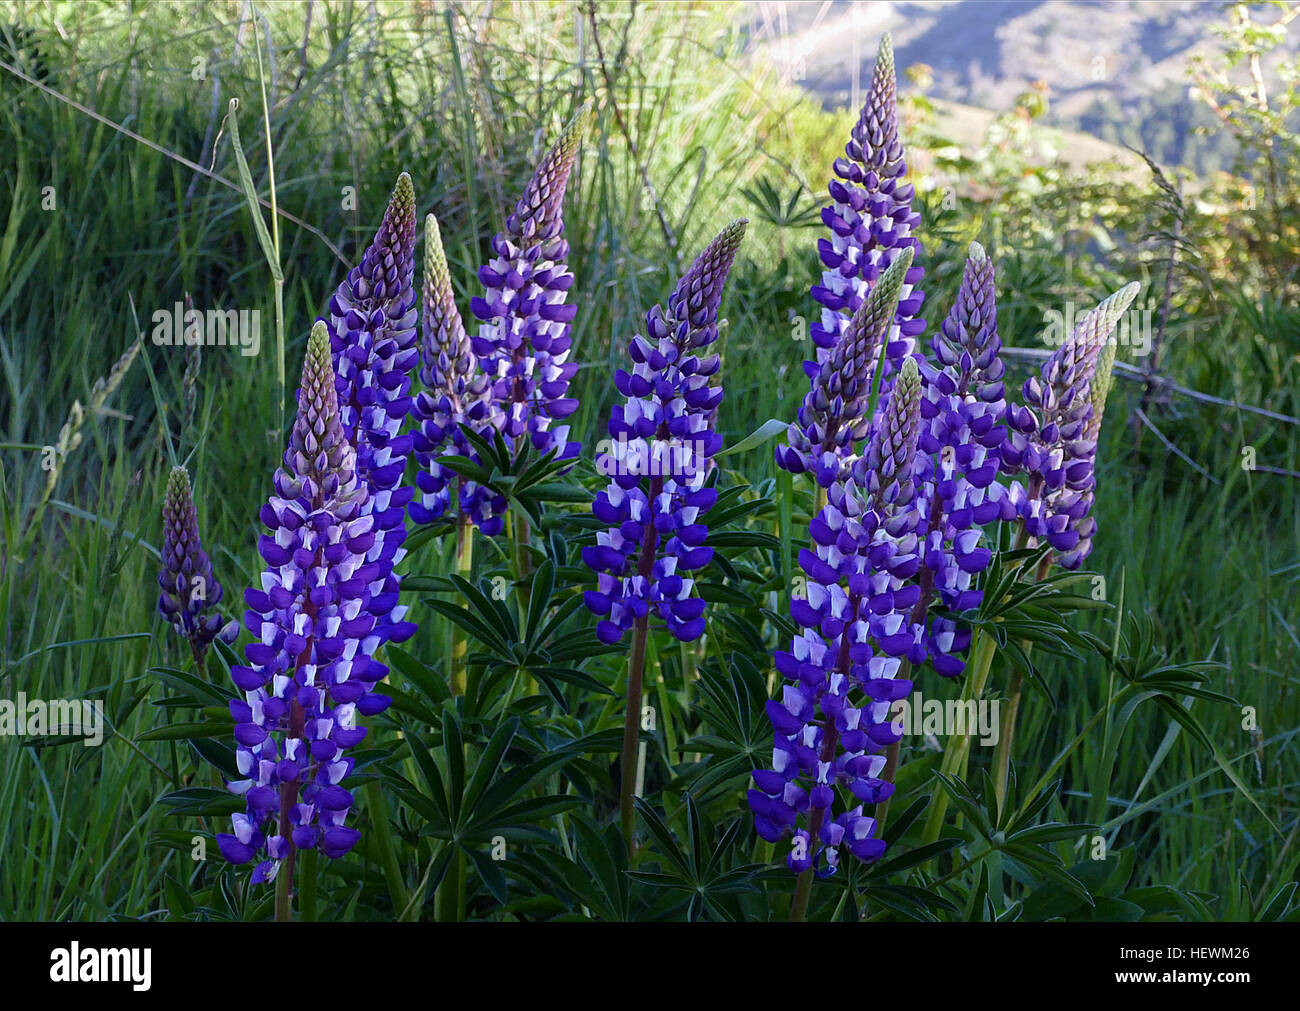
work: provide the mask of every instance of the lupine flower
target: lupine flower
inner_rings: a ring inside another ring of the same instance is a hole
[[[1092,384],[1101,355],[1118,322],[1141,288],[1136,281],[1114,293],[1080,319],[1066,341],[1045,363],[1039,377],[1030,377],[1023,386],[1024,404],[1010,406],[1007,415],[1010,431],[1002,450],[1003,467],[1009,472],[1025,471],[1027,484],[1014,483],[1009,492],[1009,508],[1021,519],[1029,536],[1047,541],[1055,549],[1057,562],[1067,569],[1076,569],[1090,553],[1096,524],[1090,514],[1095,484],[1095,432],[1088,427],[1093,414]]]
[[[1091,413],[1085,425],[1084,440],[1091,447],[1087,452],[1093,468],[1094,477],[1093,486],[1082,494],[1084,519],[1075,526],[1081,539],[1074,549],[1080,563],[1091,554],[1093,536],[1096,529],[1096,519],[1090,514],[1095,501],[1095,471],[1098,440],[1106,403],[1112,381],[1112,373],[1116,351],[1115,341],[1108,340],[1100,353],[1089,391]]]
[[[721,439],[709,423],[724,393],[714,382],[721,361],[717,353],[704,353],[717,337],[717,315],[722,292],[748,222],[742,218],[729,225],[703,251],[679,281],[664,311],[657,305],[646,315],[647,336],[634,335],[630,347],[633,369],[617,371],[614,382],[625,403],[614,406],[608,428],[612,450],[597,457],[597,468],[612,479],[593,504],[593,514],[611,528],[597,534],[597,544],[583,548],[584,562],[597,573],[597,590],[586,592],[586,605],[603,619],[597,625],[597,635],[605,643],[617,642],[636,620],[652,611],[664,620],[670,633],[687,642],[704,632],[703,600],[692,595],[694,582],[689,573],[706,566],[713,557],[702,518],[717,500],[716,490],[704,486],[708,462],[721,447]]]
[[[982,592],[971,587],[973,578],[987,567],[993,553],[982,544],[981,527],[1002,515],[1006,489],[995,480],[999,472],[1001,445],[1005,438],[1005,366],[999,355],[993,266],[979,243],[971,243],[957,300],[930,345],[938,366],[923,361],[922,423],[919,444],[928,464],[921,485],[919,506],[925,518],[923,565],[918,581],[923,595],[914,617],[921,620],[935,594],[949,610],[960,611],[980,606]],[[965,667],[959,655],[969,644],[970,632],[938,617],[931,619],[926,635],[929,656],[938,674],[956,677]]]
[[[494,424],[512,448],[525,436],[543,454],[554,451],[559,459],[575,458],[580,446],[568,440],[569,426],[561,423],[578,408],[578,401],[566,394],[578,364],[569,361],[571,323],[577,308],[564,302],[575,278],[566,263],[570,246],[564,237],[562,203],[579,146],[592,118],[592,109],[585,105],[542,160],[508,220],[504,231],[492,239],[493,258],[478,273],[486,292],[471,301],[472,312],[484,325],[470,343],[493,382]]]
[[[326,325],[318,320],[309,341],[298,398],[298,411],[272,496],[259,513],[269,532],[259,539],[259,550],[267,565],[259,588],[246,589],[246,625],[255,640],[245,648],[246,665],[232,666],[232,678],[244,695],[229,704],[235,725],[237,767],[243,777],[228,788],[246,799],[246,812],[233,816],[234,832],[216,837],[222,853],[230,862],[245,863],[266,852],[253,875],[254,882],[271,880],[296,849],[315,847],[332,859],[346,854],[360,834],[345,824],[354,798],[341,784],[354,764],[344,753],[367,734],[356,719],[381,713],[392,701],[374,690],[387,671],[373,656],[405,609],[392,606],[382,591],[392,563],[374,555],[380,512],[370,508],[371,493],[359,473],[359,453],[348,440],[339,403]]]
[[[413,436],[400,431],[411,408],[410,375],[420,355],[416,343],[416,311],[413,287],[415,224],[415,198],[409,174],[401,173],[378,233],[357,267],[353,268],[330,300],[328,319],[340,424],[347,439],[356,451],[356,476],[368,492],[364,508],[374,514],[374,538],[366,559],[377,564],[382,574],[382,585],[372,590],[380,628],[399,620],[391,615],[398,606],[399,580],[392,568],[404,557],[405,511],[415,491],[402,483]],[[400,627],[384,636],[399,640],[410,632]]]
[[[1095,444],[1099,436],[1104,414],[1105,406],[1113,381],[1113,371],[1117,349],[1115,340],[1108,340],[1103,347],[1098,359],[1090,389],[1089,399],[1093,410],[1085,429],[1085,439]]]
[[[912,247],[904,247],[863,300],[839,339],[820,364],[807,363],[812,387],[805,396],[796,421],[788,427],[787,444],[776,447],[776,463],[792,473],[811,472],[820,486],[827,487],[842,477],[856,460],[857,444],[867,436],[872,420],[867,413],[880,352],[893,326],[900,293],[913,256]]]
[[[162,512],[163,524],[162,570],[157,578],[161,589],[157,608],[179,635],[187,640],[199,664],[214,638],[233,644],[238,634],[238,623],[233,619],[225,620],[216,609],[225,592],[213,573],[209,558],[202,546],[188,472],[184,467],[174,467],[168,479]]]
[[[907,168],[898,130],[896,80],[891,37],[886,34],[881,40],[868,96],[843,157],[834,161],[835,177],[829,184],[831,205],[822,210],[822,218],[832,235],[818,242],[824,270],[821,285],[812,289],[813,298],[824,307],[820,321],[810,328],[820,363],[836,345],[853,316],[881,274],[906,247],[920,254],[920,242],[911,234],[921,219],[911,207],[915,187],[905,181]],[[925,295],[914,287],[923,277],[923,268],[913,264],[901,284],[895,322],[888,335],[886,375],[898,369],[914,349],[913,337],[924,331],[924,321],[916,318]]]
[[[915,504],[921,385],[916,361],[907,359],[870,439],[867,453],[855,464],[849,477],[829,488],[827,504],[809,526],[814,548],[800,552],[800,564],[808,578],[806,599],[792,600],[791,615],[802,628],[788,650],[775,653],[775,666],[787,681],[780,700],[766,703],[775,738],[772,769],[756,769],[748,796],[758,834],[772,843],[791,833],[795,838],[786,863],[796,874],[814,867],[820,876],[834,872],[842,846],[861,861],[876,860],[886,844],[875,836],[876,821],[862,813],[862,804],[874,804],[892,795],[893,785],[879,777],[887,761],[883,751],[902,735],[890,721],[891,705],[909,694],[912,683],[901,676],[903,660],[916,664],[926,657],[910,615],[921,594],[913,580],[920,563],[917,532],[921,519]],[[836,786],[844,786],[857,803],[835,816]]]
[[[506,503],[502,496],[494,496],[486,489],[437,464],[437,456],[449,453],[473,459],[476,453],[459,426],[463,424],[482,430],[490,418],[490,381],[482,370],[458,311],[436,219],[431,213],[426,217],[420,381],[426,388],[415,397],[411,411],[417,425],[412,446],[421,469],[416,479],[420,495],[408,506],[412,520],[424,524],[442,517],[450,502],[449,484],[458,483],[460,512],[473,518],[489,537],[500,531]]]

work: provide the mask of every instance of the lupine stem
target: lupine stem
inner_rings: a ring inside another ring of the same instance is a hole
[[[371,820],[375,834],[376,846],[379,852],[386,882],[394,909],[400,917],[410,901],[396,858],[396,852],[393,841],[382,784],[378,781],[373,781],[369,788],[371,804]]]
[[[287,857],[280,868],[276,881],[275,910],[275,922],[292,922],[292,891],[293,867],[296,850],[291,847]]]
[[[463,852],[457,847],[451,858],[445,875],[437,890],[435,898],[435,914],[437,922],[462,922],[464,918],[464,883],[465,861]]]
[[[517,510],[512,509],[509,514],[509,521],[512,528],[511,542],[516,581],[515,588],[520,614],[521,631],[526,622],[530,596],[531,584],[525,577],[531,572],[530,558],[528,552],[528,544],[530,529],[527,518]]]
[[[629,668],[623,742],[620,769],[620,814],[622,830],[630,861],[635,854],[634,836],[635,822],[635,808],[634,804],[641,704],[649,617],[647,613],[634,621]]]
[[[978,698],[982,695],[996,651],[996,641],[992,635],[984,634],[978,627],[973,634],[970,654],[972,658],[970,673],[964,680],[961,698],[963,703]],[[951,742],[944,752],[940,768],[947,776],[964,776],[969,754],[970,737],[965,735]],[[935,842],[939,837],[948,805],[948,794],[940,788],[932,798],[922,840],[923,844]]]
[[[317,849],[313,848],[303,851],[301,903],[301,918],[303,922],[316,922],[317,916],[316,897],[317,899],[316,875]]]
[[[995,752],[993,780],[996,800],[1000,810],[1005,800],[1011,753],[1019,707],[1023,690],[1023,674],[1019,668],[1014,668],[1008,687],[1008,695],[1000,722],[999,736]],[[1012,550],[1018,550],[1028,546],[1033,540],[1023,525],[1019,531]],[[1029,493],[1037,499],[1043,482],[1036,474],[1030,481]],[[1035,581],[1042,581],[1050,564],[1050,555],[1043,559],[1035,575]],[[1033,645],[1023,641],[1020,645],[1026,656]]]
[[[624,730],[620,770],[620,814],[622,830],[630,861],[634,856],[636,767],[646,651],[648,639],[649,611],[634,620],[628,680]],[[658,540],[658,530],[652,525],[647,525],[638,566],[639,575],[648,582],[654,565]],[[651,478],[648,501],[654,502],[662,492],[664,480],[660,474]],[[660,426],[660,438],[667,438],[666,424]]]
[[[784,589],[778,605],[784,610],[789,610],[793,580],[792,537],[792,518],[794,494],[792,473],[782,468],[777,468],[776,483],[778,514],[778,535],[780,542],[780,570]]]
[[[458,696],[463,695],[467,688],[467,672],[466,668],[467,640],[465,631],[456,623],[452,628],[451,645],[450,684],[453,695]],[[456,569],[459,576],[468,581],[472,573],[473,553],[473,526],[470,517],[462,512],[459,516],[457,526]]]
[[[1023,675],[1019,668],[1015,668],[1012,673],[1008,688],[1008,695],[1002,710],[998,742],[995,750],[993,779],[995,795],[999,809],[1004,805],[1007,788],[1011,748],[1023,687]]]

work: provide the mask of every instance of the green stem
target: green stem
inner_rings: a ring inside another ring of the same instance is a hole
[[[792,553],[793,522],[792,518],[794,494],[793,485],[793,474],[779,467],[776,477],[778,516],[778,536],[780,543],[780,570],[784,589],[780,599],[780,607],[783,613],[788,612],[791,601],[794,571]]]
[[[1023,692],[1024,676],[1020,668],[1014,668],[1008,687],[1008,695],[1001,717],[999,735],[995,753],[993,781],[997,806],[1000,811],[1004,805],[1008,783],[1010,760],[1019,708]],[[1035,573],[1035,582],[1039,582],[1045,577],[1050,566],[1050,555],[1044,558]],[[1031,541],[1026,530],[1022,526],[1014,546],[1017,550],[1024,547]],[[1022,640],[1020,644],[1022,653],[1027,657],[1032,649],[1032,643]]]
[[[467,688],[467,677],[466,660],[468,643],[465,631],[459,624],[453,624],[451,639],[450,678],[451,690],[454,696],[463,696]],[[473,527],[469,517],[462,513],[457,524],[456,567],[458,575],[469,581],[472,573],[473,555]]]
[[[1004,806],[1008,782],[1010,758],[1018,711],[1023,689],[1023,674],[1017,667],[1012,673],[1008,688],[1008,696],[1003,705],[1000,723],[999,738],[995,749],[993,781],[998,810]]]
[[[789,919],[790,922],[804,922],[809,902],[813,872],[809,868],[799,874],[794,898]]]
[[[510,515],[513,529],[511,540],[516,582],[516,592],[520,610],[521,629],[526,622],[531,586],[526,578],[531,572],[531,560],[528,550],[530,535],[530,526],[526,517],[515,510],[511,510]]]
[[[399,916],[409,907],[409,896],[398,863],[382,785],[378,780],[368,786],[372,828],[391,902]]]
[[[982,696],[996,650],[996,642],[993,636],[976,629],[973,636],[970,673],[964,681],[961,699],[963,703]],[[949,776],[964,777],[969,756],[970,738],[967,734],[950,740],[944,752],[940,770]],[[948,795],[940,787],[932,798],[922,840],[922,845],[937,842],[948,806]]]
[[[317,922],[317,885],[316,874],[317,850],[313,848],[303,851],[301,897],[301,918],[303,922]]]
[[[446,875],[437,890],[435,898],[435,914],[438,922],[462,922],[464,918],[465,879],[465,857],[458,845],[448,865]]]
[[[294,859],[296,855],[296,850],[290,841],[290,849],[288,857],[282,862],[276,880],[275,907],[275,922],[292,922],[293,918],[292,901],[292,889],[294,866]]]
[[[633,635],[629,668],[620,774],[620,814],[622,830],[630,861],[634,856],[635,808],[634,804],[641,704],[649,619],[647,614],[636,619],[633,626]]]

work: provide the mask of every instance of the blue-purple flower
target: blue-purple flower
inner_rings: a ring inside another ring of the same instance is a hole
[[[824,270],[821,285],[813,288],[812,295],[823,307],[820,321],[812,325],[811,334],[818,351],[818,364],[835,347],[852,317],[882,273],[905,248],[920,254],[920,245],[913,233],[921,218],[911,207],[915,187],[905,181],[907,168],[898,129],[896,79],[891,38],[887,34],[881,40],[868,96],[844,153],[833,165],[836,178],[829,183],[830,205],[823,209],[822,218],[832,235],[818,243]],[[923,277],[923,268],[914,263],[901,284],[895,322],[888,335],[886,376],[901,367],[902,361],[914,352],[914,337],[924,331],[924,321],[916,318],[925,295],[914,287]]]
[[[748,223],[742,218],[729,225],[703,251],[679,281],[664,310],[657,305],[646,315],[647,334],[633,336],[630,347],[632,371],[618,370],[614,381],[625,402],[612,409],[604,451],[597,458],[597,468],[611,480],[593,503],[593,514],[610,528],[597,534],[597,544],[583,548],[584,562],[597,573],[597,590],[586,592],[586,605],[603,619],[597,625],[598,638],[607,643],[617,642],[636,620],[653,612],[663,619],[670,633],[687,642],[704,632],[704,600],[692,595],[694,581],[690,574],[707,565],[712,558],[703,517],[716,501],[716,489],[704,486],[708,464],[722,443],[711,422],[724,393],[716,380],[721,358],[707,349],[717,338],[717,315],[723,289]]]
[[[875,836],[875,819],[862,814],[862,806],[889,798],[894,786],[880,777],[887,760],[882,751],[902,736],[890,719],[891,705],[911,692],[906,672],[926,658],[912,615],[921,593],[914,579],[920,564],[918,530],[922,519],[916,507],[921,384],[916,361],[905,360],[864,454],[847,478],[829,488],[827,503],[810,524],[813,547],[800,552],[800,564],[807,577],[806,597],[792,600],[791,615],[802,628],[788,650],[775,653],[775,665],[786,681],[780,701],[768,701],[767,711],[774,730],[773,767],[755,771],[748,798],[759,836],[771,842],[793,835],[787,865],[796,873],[812,869],[825,876],[836,869],[842,847],[864,862],[880,857],[886,844]],[[848,791],[850,806],[836,815],[837,787]]]
[[[232,666],[232,679],[243,694],[229,703],[235,726],[237,767],[242,777],[228,788],[245,799],[246,811],[233,816],[233,833],[216,837],[225,858],[243,864],[264,853],[253,881],[271,880],[297,849],[315,847],[332,859],[347,853],[360,834],[345,824],[354,798],[343,785],[354,763],[345,753],[367,734],[357,719],[382,712],[392,700],[374,690],[388,670],[373,655],[401,622],[404,608],[392,605],[383,591],[392,566],[385,554],[375,555],[380,511],[371,508],[371,493],[359,473],[359,454],[347,437],[340,409],[326,325],[318,320],[309,340],[298,398],[298,411],[282,466],[275,475],[275,493],[259,512],[268,532],[259,539],[259,551],[266,563],[259,588],[246,589],[246,625],[254,640],[245,649],[246,664]]]
[[[565,303],[574,278],[566,262],[570,247],[564,236],[562,203],[579,147],[593,115],[590,107],[585,105],[540,163],[504,228],[492,241],[493,258],[478,272],[485,294],[471,300],[471,309],[483,325],[470,344],[492,382],[493,424],[513,450],[526,437],[541,454],[553,452],[561,459],[576,457],[580,446],[568,440],[569,426],[563,423],[578,407],[578,401],[566,394],[578,365],[570,360],[570,325],[577,307]]]
[[[418,360],[414,285],[415,198],[409,174],[401,173],[380,227],[359,265],[351,270],[330,300],[328,320],[340,426],[356,453],[356,478],[368,491],[363,508],[374,515],[374,539],[366,558],[379,566],[381,584],[372,589],[375,610],[380,628],[399,621],[392,614],[398,606],[399,580],[393,569],[404,555],[406,507],[415,490],[403,482],[412,435],[401,431],[411,407],[410,375]],[[415,629],[400,625],[384,635],[399,641]]]
[[[1052,544],[1057,562],[1067,569],[1077,569],[1090,552],[1096,523],[1090,515],[1095,485],[1096,432],[1089,427],[1093,415],[1092,384],[1102,352],[1141,286],[1136,281],[1114,293],[1081,318],[1060,348],[1046,361],[1039,376],[1029,378],[1023,386],[1024,404],[1008,407],[1009,436],[1002,448],[1003,467],[1008,473],[1025,472],[1026,481],[1013,483],[1008,500],[1029,536]]]
[[[450,503],[450,485],[457,484],[459,511],[479,524],[488,536],[500,531],[506,499],[438,464],[437,457],[450,454],[473,459],[477,453],[459,426],[466,425],[476,431],[485,429],[491,421],[491,384],[478,359],[458,311],[436,219],[431,213],[426,217],[420,379],[424,388],[414,399],[411,412],[418,426],[413,434],[413,447],[420,469],[416,479],[419,493],[408,508],[413,521],[426,524],[443,516]]]
[[[233,644],[238,632],[237,621],[224,619],[215,609],[223,597],[223,588],[214,575],[210,561],[202,546],[188,473],[184,467],[174,467],[168,479],[162,512],[163,526],[162,569],[157,579],[161,590],[157,608],[179,635],[187,640],[197,662],[201,662],[214,637]]]
[[[957,299],[931,345],[937,365],[923,361],[922,424],[919,445],[927,460],[919,494],[919,507],[925,519],[923,565],[918,581],[923,593],[916,617],[922,619],[935,596],[950,610],[961,611],[980,606],[982,594],[972,582],[989,564],[992,554],[982,535],[983,526],[1001,517],[1007,506],[1005,488],[996,482],[1005,438],[1005,365],[999,356],[1001,344],[997,329],[993,266],[980,245],[972,242]],[[935,671],[946,676],[958,676],[965,666],[959,654],[969,645],[970,634],[947,618],[930,617],[925,638]]]
[[[898,300],[913,257],[913,248],[905,246],[870,291],[833,347],[819,365],[807,363],[812,385],[801,406],[796,421],[787,428],[787,443],[776,448],[777,463],[792,473],[811,473],[820,486],[828,487],[847,473],[857,458],[857,444],[868,435],[872,420],[867,414],[883,346],[893,326]]]

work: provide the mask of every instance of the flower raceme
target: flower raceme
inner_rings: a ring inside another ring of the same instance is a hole
[[[857,444],[868,435],[872,419],[867,414],[881,352],[893,325],[899,297],[913,254],[912,247],[904,247],[859,306],[841,336],[819,366],[808,362],[811,384],[798,413],[797,421],[788,426],[787,444],[776,447],[776,463],[792,473],[811,473],[820,487],[828,487],[843,476],[855,461]]]
[[[862,814],[862,807],[891,796],[894,786],[879,777],[887,762],[883,751],[901,736],[890,720],[890,706],[912,690],[902,663],[924,660],[918,628],[910,618],[921,592],[913,580],[920,565],[918,529],[922,519],[915,505],[921,394],[920,374],[914,359],[904,362],[864,453],[846,478],[829,488],[827,503],[810,524],[813,547],[800,552],[800,564],[807,576],[807,597],[793,600],[790,614],[802,628],[787,651],[777,651],[774,664],[786,681],[781,700],[766,703],[774,733],[773,768],[756,770],[748,797],[759,836],[772,842],[793,834],[787,865],[797,874],[814,868],[822,876],[836,870],[841,847],[863,861],[877,859],[886,847],[875,835],[875,819]],[[846,788],[854,805],[834,815],[837,785]]]
[[[703,251],[679,281],[664,310],[656,305],[646,316],[647,335],[635,335],[630,343],[631,371],[618,370],[614,382],[625,403],[613,407],[608,429],[613,449],[596,461],[600,473],[612,475],[609,486],[597,495],[591,510],[610,529],[597,533],[597,544],[583,548],[583,561],[597,573],[597,590],[586,592],[586,605],[600,617],[596,632],[603,643],[618,642],[635,621],[654,611],[672,634],[683,641],[695,640],[704,630],[704,601],[692,595],[693,580],[688,573],[706,566],[712,558],[703,517],[716,501],[717,491],[704,485],[708,463],[722,444],[711,423],[724,391],[715,381],[720,364],[719,355],[706,352],[717,337],[717,316],[723,289],[748,223],[743,218],[728,225]]]
[[[405,512],[415,490],[403,483],[412,434],[400,431],[411,408],[410,375],[418,359],[414,286],[415,198],[409,174],[401,173],[375,239],[330,300],[328,324],[340,427],[356,453],[356,479],[367,489],[363,509],[374,516],[373,541],[366,555],[382,572],[382,585],[375,594],[373,606],[382,635],[399,641],[415,631],[397,618],[399,581],[393,569],[405,554]],[[382,631],[389,623],[398,623],[390,632]]]
[[[417,523],[431,522],[443,516],[450,503],[450,484],[457,483],[461,513],[477,521],[487,534],[498,532],[506,505],[505,499],[439,465],[436,457],[449,451],[472,459],[476,453],[459,426],[463,424],[480,431],[490,419],[490,381],[483,372],[457,308],[436,218],[431,214],[426,217],[420,379],[424,389],[415,397],[411,411],[418,427],[413,435],[414,453],[421,469],[417,475],[419,494],[409,507],[410,517]]]
[[[298,398],[298,411],[282,464],[275,476],[275,492],[259,513],[269,532],[258,541],[266,566],[259,587],[246,590],[246,625],[255,640],[245,648],[246,665],[232,666],[232,677],[244,697],[231,701],[240,779],[228,787],[245,799],[246,811],[233,816],[234,833],[217,835],[222,854],[233,863],[246,863],[264,851],[253,881],[271,880],[298,849],[315,847],[332,859],[346,854],[360,835],[346,824],[353,797],[341,784],[351,771],[353,761],[344,754],[367,734],[357,718],[381,713],[391,701],[374,690],[388,670],[374,659],[375,651],[392,633],[414,629],[400,620],[405,609],[389,604],[385,590],[392,563],[386,554],[375,555],[380,511],[371,508],[372,493],[360,475],[359,453],[346,436],[325,323],[318,321],[309,340]]]
[[[830,205],[822,210],[822,218],[832,235],[817,244],[825,268],[820,286],[813,287],[812,296],[823,308],[821,320],[810,328],[820,363],[836,346],[853,316],[881,274],[905,248],[920,254],[920,244],[912,233],[921,218],[911,207],[915,187],[905,182],[907,168],[898,125],[896,79],[891,38],[886,34],[881,41],[868,96],[843,156],[833,163],[835,178],[829,184]],[[924,331],[924,321],[916,318],[925,295],[914,287],[925,273],[919,264],[912,264],[899,285],[899,302],[886,342],[887,374],[897,370],[914,349],[914,337]]]
[[[918,580],[922,593],[914,617],[921,621],[935,596],[952,612],[978,607],[983,596],[972,580],[989,565],[992,554],[981,536],[984,525],[1010,515],[1005,488],[997,482],[1005,436],[1005,366],[999,355],[1001,344],[997,328],[993,265],[980,244],[971,243],[956,301],[930,346],[937,365],[922,359],[923,391],[919,445],[926,459],[917,503],[923,516],[923,566]],[[948,619],[932,617],[926,632],[927,652],[936,672],[946,676],[959,676],[965,665],[959,654],[968,647],[970,635]]]
[[[218,612],[205,613],[219,604],[223,596],[223,587],[215,578],[209,558],[202,546],[188,472],[184,467],[174,467],[168,479],[162,512],[163,526],[162,570],[158,578],[161,591],[158,602],[158,611],[189,644],[197,662],[202,663],[202,659],[214,637],[231,644],[238,635],[238,623],[233,619],[225,621]]]
[[[896,80],[890,36],[882,37],[869,93],[844,154],[834,164],[835,177],[828,186],[831,202],[821,213],[831,237],[817,242],[824,272],[810,294],[822,307],[820,319],[810,328],[816,355],[803,366],[812,383],[797,422],[788,431],[787,444],[776,449],[776,464],[793,473],[811,472],[824,488],[840,476],[836,469],[850,467],[873,419],[862,417],[877,361],[883,361],[878,385],[886,389],[904,360],[915,352],[915,336],[924,332],[925,322],[916,318],[925,295],[916,288],[925,271],[913,260],[921,245],[912,233],[920,218],[911,208],[915,188],[905,182],[907,169],[898,130]],[[864,317],[863,310],[877,287],[885,289]]]
[[[1008,473],[1025,472],[1026,482],[1012,484],[1008,500],[1029,536],[1046,541],[1055,549],[1057,562],[1067,569],[1077,569],[1090,552],[1097,522],[1090,516],[1095,486],[1096,427],[1090,425],[1095,412],[1092,386],[1102,354],[1118,323],[1141,288],[1135,281],[1111,295],[1080,319],[1065,342],[1043,365],[1040,376],[1028,378],[1023,388],[1024,404],[1010,407],[1007,414],[1009,434],[1002,448],[1003,467]],[[1101,381],[1109,383],[1108,371]]]
[[[574,278],[566,263],[570,247],[564,237],[563,200],[579,147],[592,119],[592,108],[584,106],[540,163],[502,231],[492,241],[493,258],[478,272],[485,294],[470,301],[473,313],[484,324],[470,343],[492,381],[493,423],[512,448],[525,436],[543,454],[554,451],[562,460],[577,456],[579,445],[568,440],[569,427],[560,423],[578,408],[578,400],[567,396],[568,386],[578,367],[570,360],[570,325],[577,307],[565,303]]]

